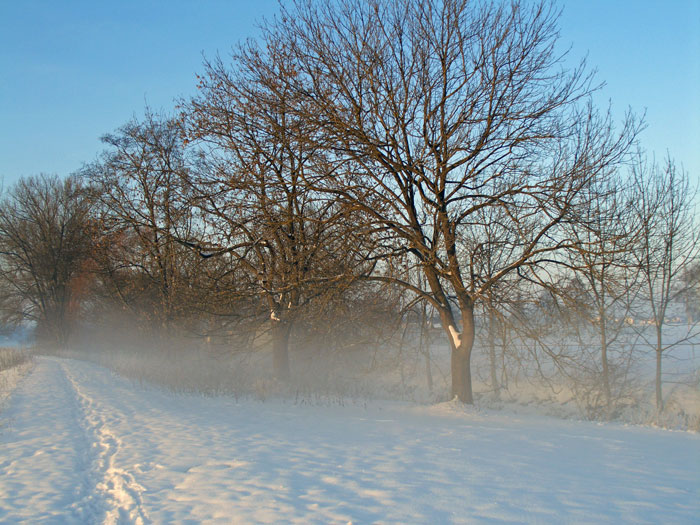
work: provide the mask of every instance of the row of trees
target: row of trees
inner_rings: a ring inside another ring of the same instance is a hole
[[[41,331],[64,343],[79,303],[95,312],[109,303],[132,310],[165,335],[184,328],[209,334],[233,323],[265,322],[269,329],[276,378],[289,376],[289,337],[298,326],[313,324],[337,336],[366,310],[376,319],[399,318],[419,304],[434,310],[451,348],[451,394],[472,403],[471,357],[476,336],[475,312],[484,311],[493,350],[500,319],[514,319],[526,296],[545,290],[568,310],[580,312],[598,335],[605,396],[610,403],[609,350],[618,321],[643,299],[657,328],[658,399],[661,404],[660,378],[664,320],[673,298],[692,289],[691,268],[697,264],[698,235],[687,176],[669,160],[663,167],[631,155],[642,124],[629,114],[618,127],[590,101],[596,87],[585,63],[566,69],[564,55],[557,54],[557,12],[551,4],[475,3],[465,0],[297,0],[264,27],[261,38],[236,47],[229,64],[219,59],[205,62],[196,97],[180,101],[175,119],[148,112],[103,139],[108,148],[99,159],[65,181],[44,177],[23,180],[6,193],[0,215],[3,305],[7,320],[34,319]],[[51,203],[39,204],[34,213],[27,204],[45,192]]]

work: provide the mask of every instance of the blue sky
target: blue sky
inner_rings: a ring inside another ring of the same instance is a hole
[[[21,176],[43,172],[67,175],[93,159],[103,149],[98,137],[119,127],[134,115],[142,115],[146,101],[153,109],[172,109],[175,98],[195,93],[195,74],[201,71],[202,56],[226,55],[234,43],[256,34],[255,21],[277,12],[277,0],[211,0],[193,1],[131,0],[109,1],[0,0],[0,176],[7,185]],[[642,144],[661,158],[668,151],[696,180],[700,180],[700,0],[562,0],[561,44],[572,46],[571,57],[587,56],[590,64],[598,69],[598,79],[607,83],[597,98],[602,105],[612,100],[614,114],[621,115],[628,106],[638,113],[646,112],[647,129],[642,136]]]

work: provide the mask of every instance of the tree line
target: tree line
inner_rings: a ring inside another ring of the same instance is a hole
[[[274,377],[283,382],[290,376],[289,340],[307,332],[319,332],[328,341],[390,338],[416,314],[423,324],[437,320],[451,351],[451,393],[465,403],[473,403],[471,362],[475,343],[490,355],[492,389],[499,391],[498,342],[506,349],[515,337],[534,341],[532,361],[544,357],[569,372],[568,362],[582,363],[547,338],[553,325],[562,326],[589,352],[603,406],[614,404],[617,365],[631,354],[619,351],[626,326],[640,318],[651,320],[656,332],[648,343],[657,355],[657,405],[662,407],[661,362],[671,342],[664,340],[664,324],[675,301],[684,299],[690,327],[698,318],[698,227],[688,175],[669,158],[662,165],[646,158],[636,146],[644,122],[629,112],[620,124],[591,100],[599,86],[585,61],[569,67],[569,58],[558,51],[558,11],[552,3],[476,2],[465,0],[296,0],[263,26],[260,38],[236,46],[229,59],[205,60],[195,96],[179,101],[171,115],[150,111],[102,138],[106,151],[67,180],[43,175],[23,179],[3,192],[0,208],[0,297],[4,322],[34,321],[39,340],[64,345],[77,325],[117,310],[165,340],[185,331],[209,338],[232,332],[241,346],[264,327],[272,350]]]

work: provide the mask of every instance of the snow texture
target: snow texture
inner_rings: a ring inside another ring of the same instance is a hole
[[[452,402],[429,406],[382,402],[361,406],[326,407],[176,394],[137,385],[92,363],[58,358],[37,358],[34,368],[16,388],[0,416],[0,523],[491,523],[696,523],[700,514],[700,436],[693,433],[478,411]]]

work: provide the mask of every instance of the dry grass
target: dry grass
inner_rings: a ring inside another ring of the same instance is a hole
[[[0,372],[9,369],[28,363],[33,359],[29,351],[25,349],[19,348],[0,347]]]

